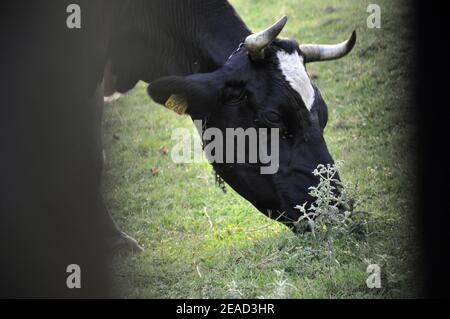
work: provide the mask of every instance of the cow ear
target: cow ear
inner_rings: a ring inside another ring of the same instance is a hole
[[[206,74],[198,74],[187,76],[170,76],[162,78],[150,83],[148,88],[148,92],[152,99],[156,102],[163,105],[179,114],[188,114],[195,118],[197,117],[202,118],[215,110],[218,106],[221,86],[220,75],[213,73]]]

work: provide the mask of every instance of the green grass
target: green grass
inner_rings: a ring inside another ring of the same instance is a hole
[[[118,258],[114,266],[114,277],[121,297],[142,298],[233,298],[272,297],[295,298],[396,298],[414,296],[415,290],[413,272],[415,260],[412,215],[414,204],[412,159],[410,155],[415,146],[410,137],[413,124],[408,96],[412,47],[408,42],[412,35],[406,26],[409,16],[406,2],[382,0],[377,2],[382,8],[382,28],[370,30],[366,26],[368,1],[233,0],[236,9],[253,30],[261,30],[285,13],[291,18],[282,36],[293,37],[300,42],[341,42],[356,28],[358,35],[357,45],[351,55],[339,61],[309,65],[309,70],[330,108],[330,119],[326,134],[327,143],[334,158],[345,162],[342,179],[358,186],[358,210],[366,211],[369,224],[366,235],[362,237],[351,235],[336,240],[334,250],[339,264],[329,265],[311,252],[314,246],[308,236],[296,236],[276,222],[266,218],[229,188],[226,195],[216,186],[209,164],[174,164],[162,148],[172,149],[176,142],[171,140],[172,129],[179,127],[194,128],[190,119],[178,116],[149,100],[143,82],[121,100],[105,107],[104,136],[106,163],[104,174],[104,192],[108,205],[121,228],[139,241],[146,250],[140,255]],[[367,263],[379,263],[382,267],[383,289],[370,291],[365,285]]]

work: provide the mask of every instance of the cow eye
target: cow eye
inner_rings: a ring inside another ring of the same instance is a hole
[[[238,105],[247,100],[248,96],[247,92],[243,89],[231,87],[224,89],[223,98],[223,100],[224,104],[231,105]]]
[[[268,125],[269,126],[279,126],[282,122],[281,117],[278,113],[271,111],[263,114],[263,119]]]
[[[234,105],[240,104],[244,101],[247,100],[248,97],[245,91],[242,91],[239,95],[234,97],[228,101],[229,104]]]

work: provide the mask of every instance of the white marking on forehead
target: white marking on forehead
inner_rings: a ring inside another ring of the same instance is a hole
[[[283,74],[286,79],[294,90],[298,92],[309,111],[310,111],[314,102],[315,98],[315,93],[309,77],[304,66],[303,59],[296,51],[290,54],[283,50],[277,52],[277,56],[279,61],[279,67]]]

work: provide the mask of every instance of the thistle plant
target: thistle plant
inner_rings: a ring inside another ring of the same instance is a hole
[[[290,297],[297,289],[294,285],[292,285],[286,277],[284,270],[274,270],[276,277],[275,281],[269,285],[271,289],[271,293],[267,295],[257,297],[260,299],[286,299]]]
[[[303,230],[307,229],[311,231],[313,238],[320,242],[325,242],[328,246],[328,256],[331,262],[334,260],[333,253],[333,243],[335,238],[348,233],[349,226],[352,221],[351,218],[352,205],[347,194],[347,187],[338,178],[339,171],[342,166],[342,162],[338,162],[334,165],[319,165],[312,173],[319,178],[319,182],[317,186],[309,187],[309,194],[316,200],[312,203],[295,206],[302,213],[295,226]]]

